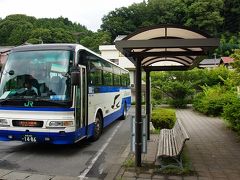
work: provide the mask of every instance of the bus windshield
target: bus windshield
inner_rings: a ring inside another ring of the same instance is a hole
[[[47,102],[56,101],[61,102],[70,100],[71,87],[70,85],[69,68],[70,64],[73,60],[73,56],[71,51],[59,50],[44,50],[40,51],[34,51],[12,52],[9,56],[5,66],[3,70],[0,85],[0,102],[6,100],[10,101],[29,100],[42,101]]]

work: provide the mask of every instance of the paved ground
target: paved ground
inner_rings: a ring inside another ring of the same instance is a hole
[[[177,110],[177,116],[183,120],[184,124],[188,131],[190,135],[191,139],[187,144],[188,149],[191,160],[195,169],[200,177],[212,178],[217,179],[230,179],[235,180],[240,179],[240,139],[231,130],[227,129],[223,121],[218,118],[209,117],[196,113],[191,110]]]
[[[51,179],[56,180],[64,180],[81,179],[81,177],[85,177],[89,179],[113,179],[119,170],[124,159],[121,157],[125,154],[125,150],[129,143],[130,135],[130,120],[120,121],[115,122],[103,131],[104,132],[99,140],[95,142],[83,141],[76,145],[53,145],[16,142],[0,142],[0,179],[10,179],[8,180],[21,179],[47,180]]]
[[[210,179],[239,180],[240,178],[240,141],[238,137],[231,130],[227,129],[225,125],[222,120],[218,118],[208,117],[195,112],[190,109],[185,109],[183,110],[177,110],[177,117],[183,121],[184,125],[189,133],[190,137],[190,141],[187,141],[186,145],[188,154],[193,167],[197,174],[193,176],[168,176],[154,173],[155,169],[150,169],[145,172],[135,172],[127,170],[123,168],[119,171],[118,178],[125,180],[140,179],[172,179],[176,180],[179,179],[206,180]],[[143,156],[143,163],[154,163],[157,147],[157,135],[152,135],[151,139],[148,144],[148,154]]]

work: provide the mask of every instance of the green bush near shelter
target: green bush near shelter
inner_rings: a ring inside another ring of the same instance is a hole
[[[161,108],[157,108],[152,111],[152,115],[151,120],[153,124],[154,128],[158,129],[162,129],[167,128],[165,129],[170,129],[174,126],[176,119],[176,113],[174,109]]]
[[[240,98],[236,96],[235,97],[234,99],[233,97],[231,103],[228,104],[224,106],[224,108],[222,116],[223,116],[225,120],[227,120],[228,123],[233,130],[238,132],[240,135]]]

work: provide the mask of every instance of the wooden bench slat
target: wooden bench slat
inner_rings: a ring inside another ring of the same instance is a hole
[[[171,129],[163,129],[160,131],[158,149],[158,156],[163,156],[173,157],[178,156],[181,152],[183,148],[184,144],[186,140],[189,140],[189,137],[180,120],[177,120],[173,128]]]
[[[168,135],[169,149],[169,153],[168,151],[169,156],[172,156],[172,148],[171,135],[171,130]]]

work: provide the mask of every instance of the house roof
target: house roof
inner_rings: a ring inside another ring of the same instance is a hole
[[[221,57],[221,61],[222,60],[224,64],[228,64],[234,62],[234,59],[230,57]]]
[[[221,59],[220,58],[218,59],[205,59],[199,63],[199,66],[204,65],[218,65],[219,64]]]

